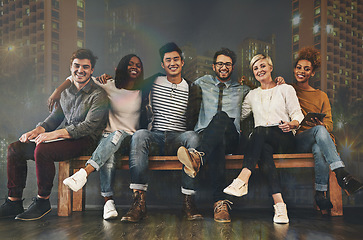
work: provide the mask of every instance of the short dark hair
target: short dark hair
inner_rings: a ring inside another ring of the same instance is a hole
[[[217,51],[214,56],[213,62],[216,63],[216,60],[219,55],[224,55],[230,57],[232,61],[232,65],[235,65],[237,58],[236,54],[231,50],[227,48],[221,48],[221,50]]]
[[[74,52],[73,53],[70,60],[70,64],[72,65],[74,59],[78,58],[79,59],[89,59],[91,63],[91,68],[94,68],[96,63],[96,60],[99,58],[93,54],[91,50],[87,49],[79,49]]]
[[[133,54],[128,54],[122,58],[118,64],[118,65],[115,72],[115,87],[119,89],[124,88],[128,85],[129,81],[129,75],[127,69],[127,68],[132,57],[136,57],[140,60],[141,66],[141,72],[139,77],[135,83],[135,87],[140,85],[143,80],[144,76],[143,65],[141,60],[137,55]]]
[[[184,56],[182,51],[174,42],[170,42],[164,45],[159,49],[159,53],[161,58],[161,62],[163,62],[163,60],[165,53],[167,53],[175,51],[180,55],[182,61],[183,59],[184,61]]]

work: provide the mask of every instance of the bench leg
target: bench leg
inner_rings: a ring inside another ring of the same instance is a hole
[[[84,211],[85,203],[85,187],[82,188],[82,189],[77,192],[73,192],[73,204],[72,211]],[[80,169],[74,169],[73,172],[74,173],[78,171]]]
[[[343,216],[343,210],[342,195],[342,191],[340,187],[337,182],[335,173],[331,171],[330,170],[329,179],[329,189],[330,201],[332,202],[333,206],[333,207],[331,210],[331,216]]]
[[[69,177],[70,169],[70,162],[68,161],[61,161],[63,162],[59,162],[58,184],[58,216],[69,216],[71,213],[71,193],[67,186],[63,185],[63,180],[68,177]]]

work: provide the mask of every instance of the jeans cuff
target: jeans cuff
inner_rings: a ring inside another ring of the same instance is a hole
[[[101,192],[101,196],[104,197],[109,197],[114,195],[114,193],[112,192]]]
[[[96,171],[99,171],[100,167],[94,160],[90,159],[86,162],[85,166],[87,166],[89,164],[93,167],[94,167]]]
[[[328,189],[328,186],[325,184],[319,184],[315,183],[315,190],[320,191],[324,191],[325,193]]]
[[[131,183],[130,185],[130,189],[134,190],[138,190],[147,191],[148,185],[149,184],[141,184]]]
[[[182,194],[189,195],[195,195],[196,193],[196,191],[194,190],[188,189],[184,189],[186,188],[181,187],[181,190]]]
[[[338,161],[334,162],[330,164],[330,167],[332,171],[339,168],[344,167],[345,167],[344,162],[342,161]]]

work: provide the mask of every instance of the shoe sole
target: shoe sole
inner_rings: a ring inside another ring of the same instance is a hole
[[[177,156],[179,161],[186,167],[189,173],[190,174],[186,173],[191,177],[194,178],[196,174],[196,172],[193,167],[189,152],[185,147],[180,147],[177,152]]]
[[[248,191],[241,192],[243,193],[239,195],[237,194],[235,194],[231,192],[226,188],[222,191],[225,193],[229,195],[236,196],[237,197],[241,197],[245,195],[247,195]]]
[[[35,218],[28,219],[17,217],[15,217],[16,220],[29,221],[37,220],[40,219],[50,212],[51,212],[52,209],[49,210],[39,217]]]
[[[123,218],[121,218],[121,222],[128,223],[136,223],[141,221],[142,220],[147,219],[147,216],[143,217],[139,219],[141,220],[136,221],[133,221],[129,219]]]
[[[229,220],[223,219],[218,220],[220,219],[214,219],[215,222],[224,223],[229,223],[231,222],[230,218]]]

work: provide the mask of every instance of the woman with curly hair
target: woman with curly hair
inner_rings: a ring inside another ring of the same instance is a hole
[[[331,108],[327,94],[320,90],[312,88],[309,84],[309,79],[314,76],[316,71],[320,66],[320,54],[318,50],[311,47],[307,47],[300,50],[298,56],[294,69],[294,75],[296,82],[293,86],[295,89],[304,115],[310,112],[315,113],[322,113],[327,115],[321,120],[317,118],[312,118],[298,129],[296,137],[298,152],[312,152],[315,160],[315,187],[316,191],[315,198],[316,203],[321,210],[329,210],[333,207],[331,202],[327,199],[326,194],[329,177],[329,168],[335,172],[338,183],[345,191],[348,195],[356,192],[363,188],[363,185],[353,177],[345,170],[345,166],[338,153],[334,142],[334,138],[332,134],[333,126]]]

